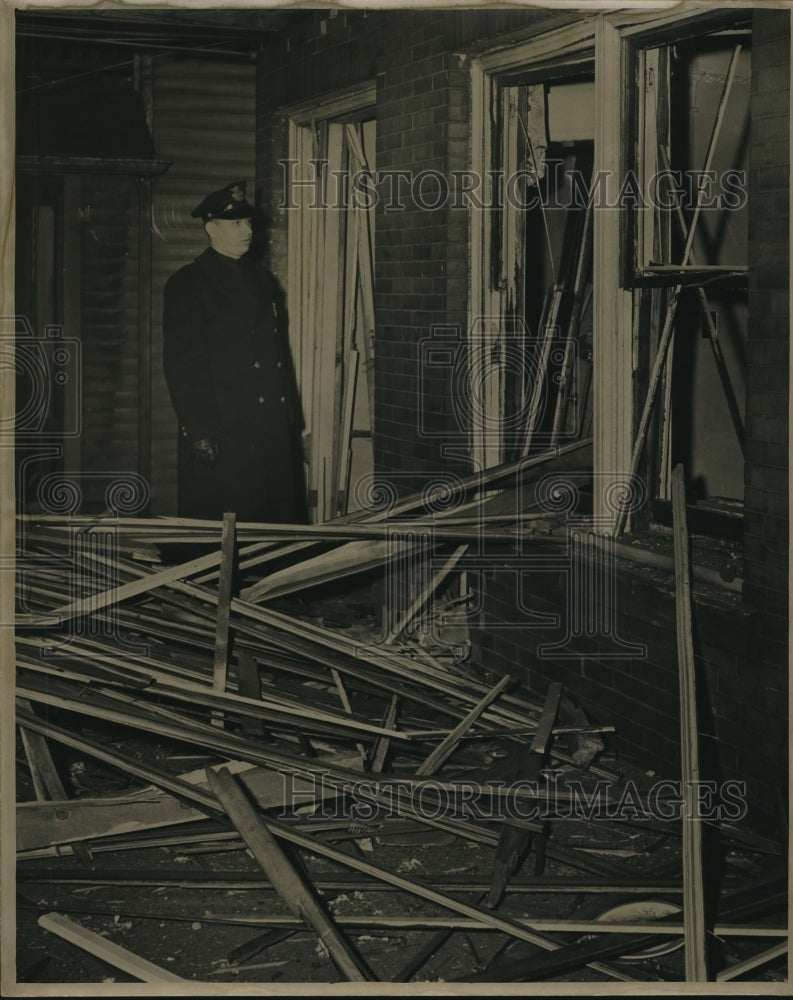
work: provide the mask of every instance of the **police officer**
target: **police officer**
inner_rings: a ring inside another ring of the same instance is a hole
[[[178,463],[178,507],[180,516],[220,520],[226,511],[235,511],[238,521],[306,523],[307,514],[300,441],[302,422],[279,288],[273,276],[247,255],[251,244],[253,211],[245,196],[246,182],[235,182],[207,196],[190,214],[202,220],[211,245],[194,261],[173,274],[165,285],[163,322],[165,375],[179,426]]]

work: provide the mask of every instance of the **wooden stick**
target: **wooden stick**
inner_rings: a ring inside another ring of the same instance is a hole
[[[542,338],[539,360],[535,362],[534,381],[524,433],[524,438],[521,452],[524,457],[529,455],[534,434],[540,414],[540,405],[545,387],[544,381],[547,377],[549,359],[551,348],[557,329],[556,323],[564,287],[556,283],[549,291],[548,308],[543,314],[540,334]]]
[[[81,868],[58,871],[48,865],[32,870],[21,867],[16,878],[19,884],[77,885],[198,888],[203,890],[222,889],[268,891],[272,889],[263,872],[215,871],[176,868],[156,869]],[[610,880],[586,878],[579,876],[542,876],[516,879],[510,883],[510,892],[517,894],[615,894],[680,896],[683,885],[679,879],[637,881],[636,877],[623,877]],[[315,887],[324,891],[370,891],[397,892],[397,887],[380,883],[370,878],[357,879],[342,875],[314,878]],[[483,892],[489,887],[480,879],[448,877],[424,883],[442,892]],[[234,836],[224,833],[223,837]]]
[[[463,736],[476,722],[484,711],[501,693],[513,680],[510,675],[505,675],[469,713],[428,757],[422,763],[416,771],[416,777],[422,777],[429,776],[436,772],[455,750]]]
[[[258,934],[252,939],[228,952],[226,959],[229,964],[237,965],[249,962],[254,957],[267,948],[293,936],[295,929],[288,928],[286,929],[276,929]]]
[[[213,670],[213,688],[216,692],[225,693],[227,685],[230,605],[234,571],[236,514],[232,512],[224,513],[221,543],[221,559]],[[223,726],[222,714],[214,714],[213,724]]]
[[[300,878],[273,836],[247,800],[230,772],[225,767],[216,772],[209,768],[206,773],[209,784],[230,819],[245,841],[280,896],[294,915],[304,920],[306,924],[316,932],[341,972],[349,982],[373,981],[374,977]]]
[[[359,356],[358,351],[352,349],[348,355],[347,376],[345,382],[343,400],[343,418],[339,451],[336,503],[334,513],[338,515],[346,513],[348,498],[350,473],[352,453],[351,448],[353,412],[355,402]]]
[[[384,736],[377,739],[375,747],[371,768],[372,773],[378,773],[382,772],[391,744],[390,738]],[[390,704],[383,721],[384,728],[391,730],[395,727],[398,704],[398,695],[392,695]]]
[[[384,641],[386,645],[393,644],[409,625],[415,616],[432,596],[439,585],[453,569],[467,550],[468,544],[458,546],[440,569],[432,578],[424,589],[417,595],[400,620],[391,631]]]
[[[260,702],[262,701],[261,681],[258,664],[253,658],[241,650],[237,655],[237,692],[240,697]],[[247,734],[255,734],[260,736],[266,734],[266,727],[261,719],[252,719],[245,716],[242,721],[242,731]]]
[[[25,624],[32,624],[38,621],[45,624],[59,618],[64,622],[72,618],[91,613],[134,596],[138,596],[219,564],[222,559],[219,550],[153,574],[149,573],[136,580],[55,609],[43,617],[38,615],[24,616]]]
[[[20,726],[21,735],[30,770],[36,796],[39,801],[56,800],[66,800],[68,796],[55,766],[45,738],[42,734]],[[26,711],[33,714],[33,709],[29,700],[19,699],[19,705]]]
[[[594,919],[590,920],[516,917],[518,924],[544,933],[623,935],[651,934],[659,939],[682,936],[684,931],[683,923],[670,923],[652,920],[613,923]],[[334,922],[337,927],[354,932],[368,929],[445,931],[444,938],[456,930],[489,933],[497,929],[472,918],[444,916],[408,915],[384,916],[378,913],[335,917]],[[303,929],[305,924],[300,916],[285,914],[242,914],[234,912],[217,912],[210,910],[201,914],[201,919],[205,922],[240,926]],[[723,924],[714,926],[714,934],[720,937],[743,938],[786,938],[788,932],[785,926],[772,927]],[[192,919],[182,914],[156,909],[132,910],[125,908],[124,912],[129,918],[183,921]],[[60,907],[68,912],[99,915],[115,914],[118,910],[118,906],[67,904]]]
[[[789,944],[785,941],[755,956],[732,965],[719,972],[716,976],[716,981],[723,982],[731,980],[762,965],[766,964],[776,959],[787,955]]]
[[[683,466],[678,464],[672,474],[673,524],[675,563],[677,642],[679,669],[680,714],[683,816],[683,871],[686,980],[703,982],[708,980],[707,961],[707,937],[702,860],[702,841],[696,789],[700,779],[694,654],[692,640],[690,576],[684,478]]]
[[[247,602],[254,603],[266,597],[272,598],[379,567],[409,548],[408,544],[383,540],[349,541],[345,545],[274,573],[241,591],[240,597]]]
[[[397,972],[393,978],[392,982],[408,982],[423,966],[446,942],[451,936],[455,927],[446,927],[438,932],[415,953]],[[478,904],[481,900],[483,894],[472,893],[470,897],[471,904]],[[466,918],[456,918],[461,921]]]
[[[106,962],[144,982],[152,983],[167,982],[188,982],[184,978],[176,975],[136,955],[132,952],[100,935],[90,931],[60,914],[52,912],[41,916],[37,922],[42,928],[84,949],[101,961]]]
[[[531,831],[504,824],[501,831],[495,857],[490,890],[484,903],[486,907],[496,908],[503,897],[509,878],[516,870],[532,836]],[[554,681],[549,687],[542,716],[538,724],[530,747],[525,773],[518,773],[519,758],[516,758],[515,778],[522,777],[530,781],[536,781],[543,765],[552,736],[552,732],[562,693],[562,684]]]
[[[711,312],[707,296],[703,288],[699,286],[697,293],[703,319],[708,333],[708,337],[734,429],[742,451],[744,451],[744,424],[718,334]],[[688,239],[688,231],[677,190],[672,188],[677,223],[684,241]],[[660,146],[660,152],[663,168],[671,172],[668,154],[664,146]],[[696,264],[695,254],[691,253],[689,259],[692,265]]]
[[[586,208],[580,248],[577,258],[575,276],[572,291],[573,303],[568,324],[567,338],[561,374],[561,379],[557,396],[550,444],[552,448],[557,445],[567,411],[572,372],[577,353],[574,345],[578,344],[578,333],[584,299],[584,294],[588,265],[591,253],[591,242],[593,209],[591,201]]]
[[[353,714],[351,703],[338,669],[332,668],[331,673],[345,712],[349,715]],[[367,758],[367,752],[362,743],[358,742],[356,745],[361,756],[362,762],[365,766]]]

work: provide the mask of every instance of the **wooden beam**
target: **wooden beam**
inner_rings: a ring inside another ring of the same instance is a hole
[[[96,958],[111,965],[144,982],[152,983],[169,982],[187,982],[189,981],[140,957],[103,936],[90,931],[61,914],[52,912],[42,915],[38,921],[39,926],[88,952]]]
[[[378,773],[382,772],[391,744],[390,738],[384,736],[377,739],[373,753],[371,768],[372,773]],[[393,729],[396,722],[398,703],[398,695],[392,695],[391,701],[384,717],[383,724],[384,728],[389,729]]]
[[[143,576],[120,586],[54,609],[43,615],[36,614],[24,617],[24,624],[32,624],[36,622],[43,624],[50,624],[59,620],[63,622],[82,615],[89,614],[133,596],[138,596],[219,564],[222,558],[219,551],[199,557],[177,566],[169,567],[157,573],[147,573]]]
[[[213,672],[213,688],[216,692],[225,693],[227,685],[229,641],[229,626],[236,543],[235,531],[236,515],[233,511],[224,513],[221,541],[221,557],[216,624]],[[212,723],[223,726],[222,715],[215,715]]]
[[[152,182],[150,177],[142,177],[137,181],[138,199],[138,348],[137,472],[145,484],[151,482],[152,456],[152,282]],[[151,61],[149,57],[148,90],[151,94]]]
[[[39,801],[56,800],[64,800],[68,798],[66,791],[52,759],[45,737],[40,733],[28,729],[20,724],[20,731],[30,770],[36,796]],[[18,704],[26,711],[33,714],[33,707],[28,699],[19,699]]]
[[[700,779],[694,650],[692,636],[689,542],[686,519],[685,486],[683,465],[676,465],[672,475],[673,526],[675,561],[677,644],[679,670],[683,844],[683,872],[686,980],[694,982],[708,981],[707,958],[707,933],[705,909],[701,828],[698,813],[697,789]]]
[[[720,971],[715,978],[717,982],[729,981],[770,962],[787,955],[789,950],[789,944],[787,940],[760,954],[736,963]],[[718,928],[713,931],[719,933]]]
[[[164,886],[184,888],[272,891],[264,872],[185,870],[181,867],[141,869],[95,868],[90,867],[58,871],[48,865],[35,870],[20,868],[17,878],[19,884],[31,884],[159,887]],[[611,894],[679,896],[682,891],[680,879],[654,880],[638,880],[632,875],[610,880],[573,876],[544,876],[512,880],[509,892],[517,894]],[[369,878],[357,879],[348,875],[314,879],[315,887],[324,891],[369,891],[398,892],[397,888]],[[479,879],[460,876],[425,882],[441,892],[485,892],[488,886]]]
[[[359,355],[357,350],[349,350],[348,361],[342,401],[342,425],[339,446],[338,469],[336,488],[336,498],[334,514],[338,515],[346,513],[348,499],[351,462],[351,446],[353,413],[356,394]]]
[[[477,721],[488,706],[494,702],[502,692],[514,679],[509,675],[505,675],[465,717],[431,754],[425,759],[416,771],[416,777],[425,777],[434,774],[455,750],[463,737]]]
[[[394,558],[403,554],[410,548],[410,544],[386,540],[352,541],[335,549],[269,575],[241,592],[240,597],[245,601],[254,603],[265,598],[270,599],[368,570],[382,566]]]
[[[316,932],[345,978],[351,982],[367,982],[375,978],[294,869],[272,834],[245,797],[241,789],[227,769],[223,768],[216,772],[208,768],[206,773],[210,787],[228,816],[269,878],[279,895],[294,915],[302,920]]]
[[[239,696],[256,701],[262,701],[261,680],[258,663],[244,651],[239,651],[237,655],[237,692]],[[241,726],[243,733],[261,736],[267,733],[263,720],[244,717]]]
[[[415,616],[430,599],[440,584],[454,568],[468,549],[468,545],[464,544],[457,547],[443,565],[433,576],[426,587],[417,595],[400,620],[385,639],[385,645],[391,645],[403,633]]]
[[[504,824],[501,831],[496,851],[490,890],[484,902],[485,906],[496,908],[503,897],[508,880],[516,870],[532,836],[532,831]],[[557,681],[549,686],[542,715],[537,725],[534,736],[530,745],[525,770],[519,770],[521,762],[517,756],[513,778],[524,778],[530,781],[537,781],[552,739],[553,728],[562,694],[562,685]]]

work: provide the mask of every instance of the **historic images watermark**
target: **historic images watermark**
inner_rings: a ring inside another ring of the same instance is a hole
[[[31,543],[38,537],[38,530],[18,532],[19,546],[15,558],[17,604],[15,621],[1,624],[17,629],[22,650],[36,644],[41,656],[53,654],[75,639],[113,638],[123,647],[147,656],[148,646],[127,643],[122,632],[117,608],[114,604],[92,615],[92,597],[125,582],[120,566],[119,518],[137,515],[149,505],[149,483],[136,471],[121,470],[95,471],[62,468],[66,446],[78,446],[83,434],[84,393],[82,347],[79,339],[67,337],[62,326],[48,325],[38,337],[28,316],[0,317],[1,363],[15,367],[17,399],[16,416],[0,421],[0,446],[17,449],[16,489],[17,513],[60,534],[59,554],[43,551]],[[102,516],[94,525],[79,516],[87,496],[99,499],[103,506]],[[58,608],[51,609],[53,595],[59,598]],[[72,614],[75,604],[81,604],[81,613]]]
[[[351,824],[380,823],[410,814],[427,821],[490,821],[523,823],[556,820],[642,821],[673,822],[683,819],[712,822],[737,822],[747,813],[746,782],[739,780],[682,782],[674,780],[658,780],[641,789],[633,779],[617,783],[606,779],[587,784],[567,776],[563,770],[545,769],[538,780],[469,782],[444,782],[432,779],[423,780],[375,777],[356,780],[342,779],[323,769],[304,773],[285,768],[279,771],[283,784],[283,806],[279,819],[340,820]]]
[[[542,207],[546,209],[593,208],[618,210],[651,208],[669,212],[698,206],[700,210],[735,211],[745,207],[748,198],[746,172],[740,169],[714,170],[660,170],[645,179],[631,169],[614,179],[609,171],[599,170],[590,177],[578,169],[566,167],[564,160],[546,159],[545,172],[551,181],[539,186],[535,170],[521,169],[508,174],[497,168],[480,173],[470,170],[452,170],[447,173],[434,169],[346,170],[330,170],[328,159],[312,158],[302,165],[297,159],[280,159],[282,187],[278,209],[380,209],[388,213],[416,210],[493,210],[507,207],[521,211]]]

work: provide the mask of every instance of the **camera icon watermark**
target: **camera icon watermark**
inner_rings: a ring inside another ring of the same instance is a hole
[[[578,346],[577,340],[560,336],[559,327],[547,327],[535,338],[522,317],[496,318],[478,317],[466,335],[458,325],[435,325],[419,346],[419,395],[418,428],[420,436],[453,444],[468,441],[473,430],[509,450],[530,443],[536,448],[573,439],[577,425],[577,395],[569,391],[571,374],[575,369]]]
[[[16,377],[16,411],[14,415],[0,416],[0,446],[42,444],[80,436],[82,421],[82,381],[81,344],[77,339],[64,337],[63,327],[52,325],[44,327],[44,337],[37,336],[27,316],[0,317],[0,367],[14,370]]]

